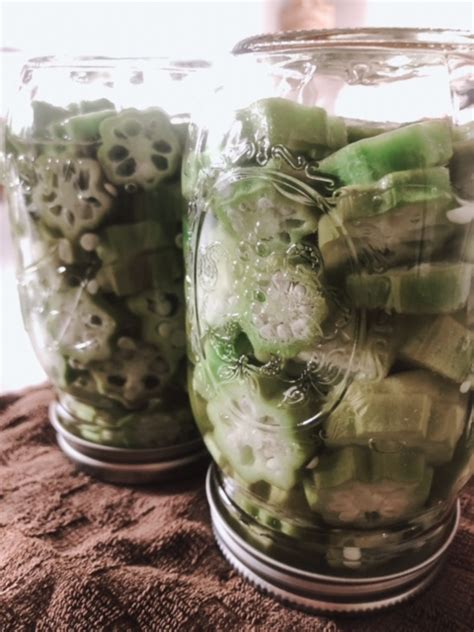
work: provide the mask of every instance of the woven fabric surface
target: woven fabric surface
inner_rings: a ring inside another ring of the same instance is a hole
[[[204,475],[177,483],[135,488],[107,485],[75,470],[58,448],[47,418],[47,408],[52,396],[50,388],[42,386],[0,397],[0,632],[87,632],[182,631],[357,632],[367,631],[402,632],[471,632],[474,628],[474,485],[467,486],[462,495],[462,522],[445,565],[434,584],[413,601],[392,609],[367,616],[339,617],[310,615],[289,608],[260,593],[237,575],[219,553],[212,534],[204,490]]]

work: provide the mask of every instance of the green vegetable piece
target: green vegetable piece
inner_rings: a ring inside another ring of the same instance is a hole
[[[427,433],[431,409],[431,399],[422,392],[415,394],[401,385],[398,393],[390,377],[376,384],[352,383],[342,402],[329,417],[325,425],[326,444],[331,448],[350,444],[366,446],[372,443],[382,448],[394,442],[399,448],[405,445],[415,443],[421,444]],[[391,410],[388,418],[386,410]]]
[[[427,213],[454,206],[451,190],[449,171],[444,167],[434,167],[426,169],[417,169],[394,172],[384,176],[374,184],[370,186],[353,185],[340,188],[337,195],[336,204],[331,214],[342,222],[385,213],[393,208],[410,205],[410,207],[420,204],[427,209]]]
[[[119,402],[128,409],[139,408],[145,404],[152,398],[158,397],[163,393],[163,388],[169,381],[172,375],[169,365],[161,352],[153,346],[130,338],[123,338],[118,341],[117,347],[108,360],[90,364],[90,371],[96,382],[99,393],[103,394]]]
[[[347,143],[347,132],[343,119],[329,116],[323,108],[312,106],[305,106],[283,98],[273,97],[257,101],[246,109],[238,112],[238,119],[243,122],[243,135],[258,142],[263,142],[272,147],[280,145],[291,151],[310,153],[313,158],[320,158],[322,151],[326,148],[336,149],[343,146]]]
[[[451,316],[441,316],[433,319],[414,322],[406,329],[405,340],[399,351],[401,357],[412,363],[429,369],[440,375],[460,384],[466,382],[474,371],[473,367],[474,357],[474,347],[471,332]]]
[[[57,231],[69,240],[78,240],[81,235],[98,227],[112,209],[114,199],[105,188],[102,174],[99,163],[92,159],[65,159],[42,156],[35,163],[37,181],[33,188],[32,199],[32,206],[46,226]]]
[[[421,202],[394,208],[377,216],[356,219],[342,223],[332,212],[322,217],[318,227],[318,241],[326,272],[332,276],[340,276],[362,267],[368,271],[377,271],[386,270],[405,264],[411,264],[441,258],[448,258],[447,247],[451,247],[450,242],[459,235],[460,227],[449,219],[449,210],[455,206],[454,198],[446,193],[426,203]],[[459,255],[455,251],[454,258],[459,260]],[[462,251],[464,247],[460,247],[457,252]]]
[[[102,266],[88,286],[88,290],[93,294],[100,289],[105,292],[111,292],[119,296],[129,296],[149,289],[166,287],[168,283],[175,281],[182,276],[182,262],[175,249],[169,248],[155,251],[137,253],[136,257],[120,259],[113,263]]]
[[[454,189],[458,195],[462,198],[470,200],[474,200],[474,137],[469,140],[465,140],[455,143],[453,147],[453,155],[449,164],[449,168]]]
[[[309,267],[300,264],[293,266],[286,263],[280,264],[276,263],[253,279],[247,279],[247,289],[244,300],[244,306],[240,315],[240,324],[250,341],[259,360],[265,361],[273,354],[278,354],[284,358],[291,358],[305,349],[311,348],[321,333],[321,324],[328,314],[328,308],[322,287],[315,272]]]
[[[212,156],[206,151],[199,152],[189,151],[186,158],[182,163],[181,184],[182,193],[185,199],[189,201],[196,195],[198,184],[205,181],[209,181],[211,177],[207,170],[210,166],[212,162]],[[203,174],[206,174],[206,178],[203,178]]]
[[[46,322],[46,326],[54,340],[55,347],[63,354],[84,364],[94,361],[107,359],[111,354],[111,338],[117,329],[117,322],[112,312],[104,302],[92,299],[84,287],[80,286],[68,291],[55,293],[50,297]]]
[[[98,150],[97,155],[109,180],[115,184],[122,185],[130,184],[140,186],[147,190],[156,187],[161,181],[172,176],[177,170],[181,156],[181,148],[179,139],[166,113],[158,108],[151,108],[142,112],[132,109],[122,111],[119,115],[105,118],[99,126],[102,143]]]
[[[322,516],[328,524],[370,527],[394,524],[408,517],[421,508],[428,498],[433,472],[431,468],[426,466],[423,455],[406,451],[382,454],[356,446],[339,449],[333,453],[322,454],[317,466],[304,482],[306,497],[311,509]]]
[[[368,138],[379,135],[386,132],[391,131],[400,127],[400,125],[396,123],[386,122],[378,122],[374,123],[355,119],[344,119],[347,129],[348,139],[348,143],[352,143],[362,139]]]
[[[183,274],[182,256],[159,222],[145,221],[132,224],[120,224],[109,226],[96,235],[88,234],[80,238],[83,249],[96,251],[103,264],[97,273],[90,289],[93,293],[100,288],[106,292],[113,292],[119,296],[128,296],[149,289],[173,285]]]
[[[335,447],[349,445],[370,445],[380,452],[389,452],[395,449],[415,448],[424,454],[428,463],[438,464],[450,461],[453,455],[455,447],[464,429],[467,411],[467,396],[460,393],[458,389],[444,380],[424,371],[410,371],[392,376],[378,383],[367,384],[353,383],[349,388],[342,402],[329,417],[325,425],[326,442],[329,447]],[[391,413],[387,417],[387,409]]]
[[[100,140],[99,125],[107,118],[115,115],[115,110],[106,110],[102,111],[94,111],[71,117],[54,126],[54,136],[63,140],[71,141],[77,143],[93,143]]]
[[[301,538],[302,531],[298,520],[308,509],[304,494],[300,486],[288,491],[270,485],[257,483],[246,490],[245,483],[239,480],[238,475],[234,474],[234,480],[238,481],[239,485],[232,497],[233,501],[246,513],[263,526],[293,538]],[[253,488],[263,488],[263,495],[256,492]]]
[[[313,202],[299,194],[287,190],[277,183],[267,179],[249,178],[230,183],[224,183],[216,186],[212,205],[212,209],[227,231],[236,238],[252,243],[277,239],[286,245],[290,242],[296,242],[308,235],[316,232],[319,213]]]
[[[242,291],[242,280],[245,264],[239,247],[240,245],[225,232],[219,224],[206,222],[202,229],[197,274],[197,283],[195,289],[198,313],[200,314],[201,328],[201,336],[207,332],[224,326],[230,321],[236,320],[239,312],[239,302]],[[206,219],[211,217],[210,213]]]
[[[162,225],[155,221],[146,221],[130,224],[118,224],[109,226],[105,228],[98,234],[97,239],[96,252],[105,265],[118,262],[124,259],[132,259],[138,255],[145,252],[151,252],[160,249],[170,247],[172,244],[165,234]]]
[[[319,372],[325,371],[328,375],[334,376],[337,371],[342,378],[346,373],[353,379],[361,381],[379,381],[387,376],[396,358],[397,352],[403,333],[403,321],[398,317],[392,317],[384,313],[375,312],[368,314],[366,328],[361,332],[352,320],[344,328],[333,328],[334,321],[331,313],[325,322],[331,326],[330,330],[317,341],[313,349],[299,353],[297,359],[317,367]]]
[[[295,485],[298,470],[313,452],[314,447],[304,430],[297,428],[298,423],[305,421],[309,417],[310,411],[308,406],[284,406],[263,395],[262,389],[257,388],[251,389],[251,384],[233,382],[220,386],[218,395],[209,402],[207,408],[208,417],[214,428],[214,440],[221,453],[243,480],[249,483],[264,481],[286,491]]]
[[[399,313],[410,314],[440,314],[453,312],[460,309],[465,305],[469,295],[471,278],[471,265],[466,263],[455,264],[447,263],[431,264],[425,263],[411,268],[405,268],[393,269],[381,274],[352,274],[347,277],[346,288],[349,295],[357,307],[364,307],[370,309],[382,308]]]
[[[198,362],[194,370],[193,386],[204,399],[209,400],[216,395],[221,384],[231,381],[240,374],[242,368],[246,365],[249,355],[253,354],[253,350],[247,337],[241,330],[237,323],[230,322],[221,330],[210,332],[203,345],[204,353],[202,360]]]
[[[86,100],[80,101],[78,105],[74,104],[75,103],[69,105],[68,108],[71,112],[81,114],[87,114],[95,112],[100,112],[108,110],[114,110],[114,105],[109,99],[103,98],[93,100]]]
[[[50,134],[48,127],[50,130],[51,125],[60,122],[69,116],[70,112],[64,108],[55,106],[43,101],[33,101],[31,105],[33,112],[33,125],[32,129],[34,137],[48,137]]]
[[[446,120],[430,120],[409,125],[369,138],[363,139],[346,146],[320,162],[319,169],[324,173],[336,176],[344,184],[366,184],[374,182],[386,174],[396,171],[438,166],[442,165],[448,162],[452,154],[452,146],[450,126]]]

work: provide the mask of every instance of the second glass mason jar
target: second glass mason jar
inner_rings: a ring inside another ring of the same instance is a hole
[[[108,479],[121,482],[143,482],[178,471],[203,456],[203,448],[190,411],[186,387],[182,237],[181,165],[192,100],[197,98],[198,74],[208,65],[203,62],[174,62],[164,59],[113,59],[84,57],[72,59],[41,58],[28,61],[22,72],[18,94],[12,100],[7,121],[7,183],[12,231],[17,252],[18,285],[25,324],[39,358],[57,392],[57,401],[51,406],[51,418],[63,450],[80,465]]]
[[[433,31],[369,29],[365,31],[305,32],[256,37],[236,46],[230,81],[224,82],[195,124],[184,170],[184,188],[190,200],[185,246],[191,401],[196,419],[215,464],[208,481],[208,493],[217,541],[235,567],[270,592],[301,606],[343,611],[371,609],[395,603],[416,593],[431,580],[457,527],[456,495],[470,477],[472,462],[473,309],[472,305],[474,136],[472,89],[473,39],[468,34]]]

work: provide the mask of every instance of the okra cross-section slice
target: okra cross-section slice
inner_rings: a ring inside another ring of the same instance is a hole
[[[360,140],[346,146],[319,162],[319,169],[323,172],[337,177],[342,184],[366,184],[374,182],[388,173],[405,170],[441,166],[448,162],[452,155],[452,142],[450,125],[447,120],[429,120],[401,127],[373,137]]]
[[[441,316],[436,318],[414,322],[410,322],[405,331],[405,340],[399,351],[400,356],[406,361],[429,369],[440,375],[460,384],[468,383],[472,378],[474,358],[474,345],[471,332],[452,316]]]
[[[111,354],[111,338],[117,329],[117,321],[112,310],[102,301],[92,298],[83,286],[52,294],[48,302],[46,321],[47,328],[54,341],[55,346],[65,355],[78,361],[83,364],[108,358]]]
[[[97,153],[98,158],[109,180],[115,184],[120,185],[132,184],[141,186],[145,189],[152,189],[163,180],[173,175],[177,169],[181,158],[181,144],[167,114],[159,108],[151,108],[144,111],[132,109],[125,110],[116,116],[108,117],[102,121],[99,128],[102,143]]]
[[[462,308],[466,303],[469,296],[471,280],[471,264],[463,263],[425,263],[409,268],[394,268],[380,274],[352,274],[347,277],[346,284],[347,291],[356,306],[371,309],[382,308],[388,311],[407,314],[440,314],[454,312]]]
[[[117,347],[107,361],[90,364],[90,370],[95,380],[99,393],[118,401],[126,407],[131,409],[139,407],[147,403],[149,399],[159,397],[170,377],[170,367],[160,350],[153,346],[130,338],[120,338],[117,343]]]
[[[344,120],[337,117],[328,116],[327,112],[321,107],[301,105],[288,99],[272,97],[257,101],[244,110],[238,111],[238,118],[242,123],[244,136],[259,143],[263,142],[272,147],[280,145],[291,151],[310,153],[312,158],[318,158],[327,153],[327,148],[334,149],[342,147],[347,143],[347,132]]]
[[[35,163],[37,181],[33,188],[32,199],[32,207],[44,224],[50,228],[58,231],[65,237],[71,240],[77,240],[83,233],[93,230],[101,223],[112,208],[114,199],[104,186],[104,180],[99,163],[92,159],[65,159],[42,156]]]
[[[325,422],[325,434],[327,446],[334,447],[350,445],[372,446],[375,450],[386,451],[407,448],[417,449],[424,454],[428,463],[437,464],[449,461],[453,455],[455,447],[463,431],[467,414],[467,395],[463,394],[453,385],[427,371],[409,371],[394,375],[380,382],[366,384],[354,382],[349,388],[343,400]]]
[[[219,392],[207,405],[208,418],[214,427],[214,440],[222,454],[242,479],[249,483],[264,481],[286,491],[293,487],[297,479],[297,471],[311,455],[314,450],[314,445],[309,439],[304,430],[298,429],[298,424],[307,420],[309,411],[306,406],[283,406],[267,398],[257,389],[251,389],[247,382],[234,382],[221,386]]]
[[[321,324],[328,314],[328,308],[321,284],[316,273],[308,266],[283,263],[270,266],[260,274],[249,279],[239,323],[252,344],[257,358],[264,362],[273,354],[278,354],[284,358],[291,358],[305,349],[310,348],[321,334]]]
[[[317,467],[313,469],[304,482],[306,497],[311,509],[322,516],[326,522],[339,526],[349,526],[372,527],[394,524],[409,517],[424,505],[430,492],[433,470],[426,466],[424,455],[408,451],[389,453],[380,453],[357,446],[349,446],[333,452],[321,455]]]
[[[213,211],[230,234],[240,239],[254,243],[261,241],[279,239],[282,243],[296,242],[308,235],[316,232],[317,228],[319,212],[312,201],[303,199],[303,195],[291,195],[275,182],[269,179],[253,178],[248,178],[216,186],[212,207]]]

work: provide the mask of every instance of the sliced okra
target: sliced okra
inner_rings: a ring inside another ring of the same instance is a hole
[[[42,156],[36,161],[37,181],[32,194],[32,207],[45,225],[71,240],[77,240],[83,233],[97,228],[112,208],[114,199],[105,188],[103,176],[98,162],[92,159],[65,159]]]
[[[120,338],[117,343],[117,347],[108,360],[91,364],[90,370],[96,382],[99,393],[103,394],[131,409],[143,406],[151,399],[159,397],[162,393],[164,387],[171,377],[171,368],[163,353],[154,346],[129,338]]]
[[[241,311],[240,324],[252,344],[257,358],[264,362],[273,354],[278,354],[284,358],[291,358],[305,349],[311,348],[321,334],[321,325],[328,314],[328,308],[321,284],[316,273],[308,266],[282,264],[260,272],[250,281],[243,302],[243,307]]]
[[[173,175],[177,169],[181,158],[181,144],[167,114],[159,108],[151,108],[143,112],[133,109],[125,110],[116,116],[106,118],[100,125],[100,134],[102,142],[97,153],[98,158],[109,180],[118,185],[132,184],[147,189],[153,189],[163,180]]]

